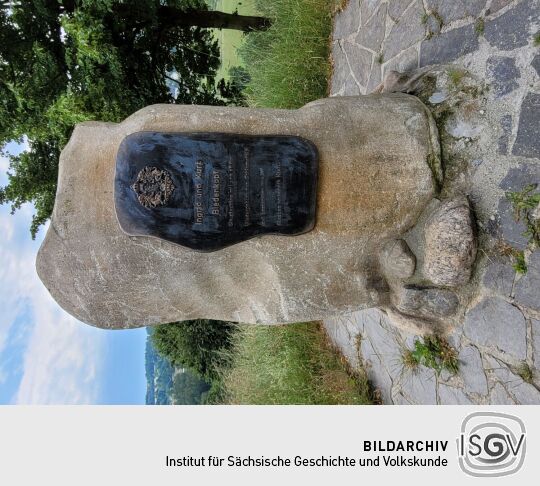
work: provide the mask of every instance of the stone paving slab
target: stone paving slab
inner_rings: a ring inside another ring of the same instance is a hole
[[[458,354],[459,370],[456,375],[444,370],[440,374],[421,365],[414,373],[404,365],[403,354],[420,336],[395,324],[383,309],[362,310],[324,323],[334,341],[352,363],[365,366],[370,379],[379,392],[384,403],[405,404],[433,403],[446,404],[540,404],[540,251],[527,234],[523,219],[517,222],[515,210],[506,193],[521,191],[530,184],[540,184],[540,46],[535,46],[534,37],[540,30],[540,0],[351,0],[336,20],[332,48],[334,67],[331,86],[331,96],[372,93],[390,70],[402,72],[420,67],[451,63],[458,70],[485,82],[485,88],[471,101],[463,119],[448,120],[448,128],[458,154],[463,160],[461,180],[474,207],[480,231],[481,251],[474,278],[475,290],[465,313],[447,338]],[[528,269],[524,275],[515,271],[515,252],[522,252]],[[520,369],[530,369],[534,378],[527,383],[520,375]],[[446,99],[449,93],[440,92],[433,103]]]

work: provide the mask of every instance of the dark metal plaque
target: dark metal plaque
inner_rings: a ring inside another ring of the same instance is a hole
[[[318,164],[317,150],[311,142],[295,136],[257,136],[217,133],[184,133],[138,132],[125,138],[119,149],[116,162],[115,193],[115,209],[121,228],[129,235],[158,237],[200,251],[214,251],[262,234],[298,235],[311,230],[315,223]]]

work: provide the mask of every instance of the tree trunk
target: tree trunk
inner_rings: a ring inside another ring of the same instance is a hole
[[[269,28],[271,23],[268,18],[255,16],[244,16],[216,11],[194,10],[196,9],[182,10],[167,6],[160,6],[158,9],[158,16],[160,24],[168,26],[211,28],[240,30],[244,32],[258,30],[264,30]]]

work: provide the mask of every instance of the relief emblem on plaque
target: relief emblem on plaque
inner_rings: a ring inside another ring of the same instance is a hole
[[[270,135],[257,136],[219,133],[183,133],[137,132],[125,138],[119,149],[116,162],[115,189],[115,209],[122,230],[131,236],[153,236],[201,251],[214,251],[259,235],[270,234],[297,235],[310,231],[315,225],[318,161],[317,150],[313,143],[296,136]]]

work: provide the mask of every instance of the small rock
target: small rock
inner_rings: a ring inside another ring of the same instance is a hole
[[[470,24],[460,28],[453,29],[440,35],[434,36],[429,39],[424,40],[421,45],[420,62],[420,67],[433,64],[448,63],[457,59],[478,49],[478,37],[474,29],[474,25]]]
[[[540,94],[534,93],[528,93],[521,106],[517,137],[512,150],[513,155],[534,158],[540,158],[540,124],[538,118],[538,114],[540,111]]]
[[[512,127],[512,115],[506,114],[501,117],[500,121],[500,125],[502,130],[502,134],[498,141],[498,153],[505,155],[509,152],[508,151],[509,138],[511,133]]]
[[[516,307],[497,297],[485,297],[465,315],[464,333],[473,343],[487,347],[495,347],[499,350],[512,356],[518,360],[525,360],[527,352],[526,333],[526,322],[524,316]]]
[[[472,265],[476,256],[477,247],[474,222],[468,202],[465,198],[458,198],[444,203],[435,211],[426,224],[425,239],[424,274],[433,284],[453,287],[465,284],[470,280]]]
[[[404,240],[393,240],[386,244],[381,256],[381,259],[384,272],[386,276],[395,279],[406,279],[412,276],[414,273],[416,265],[416,259],[414,255],[407,244]]]
[[[520,72],[515,63],[515,59],[510,57],[496,56],[492,56],[487,60],[486,71],[487,77],[492,83],[492,84],[496,99],[510,93],[520,86],[516,80],[520,78]]]
[[[426,0],[426,6],[431,11],[436,11],[441,18],[444,24],[445,24],[468,17],[476,17],[480,14],[486,3],[486,0]]]
[[[509,297],[512,291],[513,283],[515,275],[515,271],[510,265],[494,262],[490,262],[486,268],[485,272],[482,279],[482,285],[488,289],[499,294],[499,295]]]
[[[459,300],[455,293],[447,289],[429,288],[410,285],[400,288],[392,297],[395,308],[404,314],[422,317],[429,319],[433,318],[440,319],[454,315],[459,304]]]
[[[527,260],[527,272],[515,283],[515,298],[518,303],[522,305],[540,312],[540,250],[536,250]]]
[[[531,25],[537,17],[538,7],[537,0],[527,0],[519,3],[514,7],[495,19],[486,21],[485,26],[484,35],[487,41],[493,46],[503,50],[510,50],[527,45],[531,37],[530,30]]]
[[[407,9],[399,21],[393,25],[384,43],[383,49],[385,60],[389,60],[401,52],[422,40],[425,36],[426,30],[426,26],[421,23],[421,19],[424,12],[422,2],[418,0]]]

